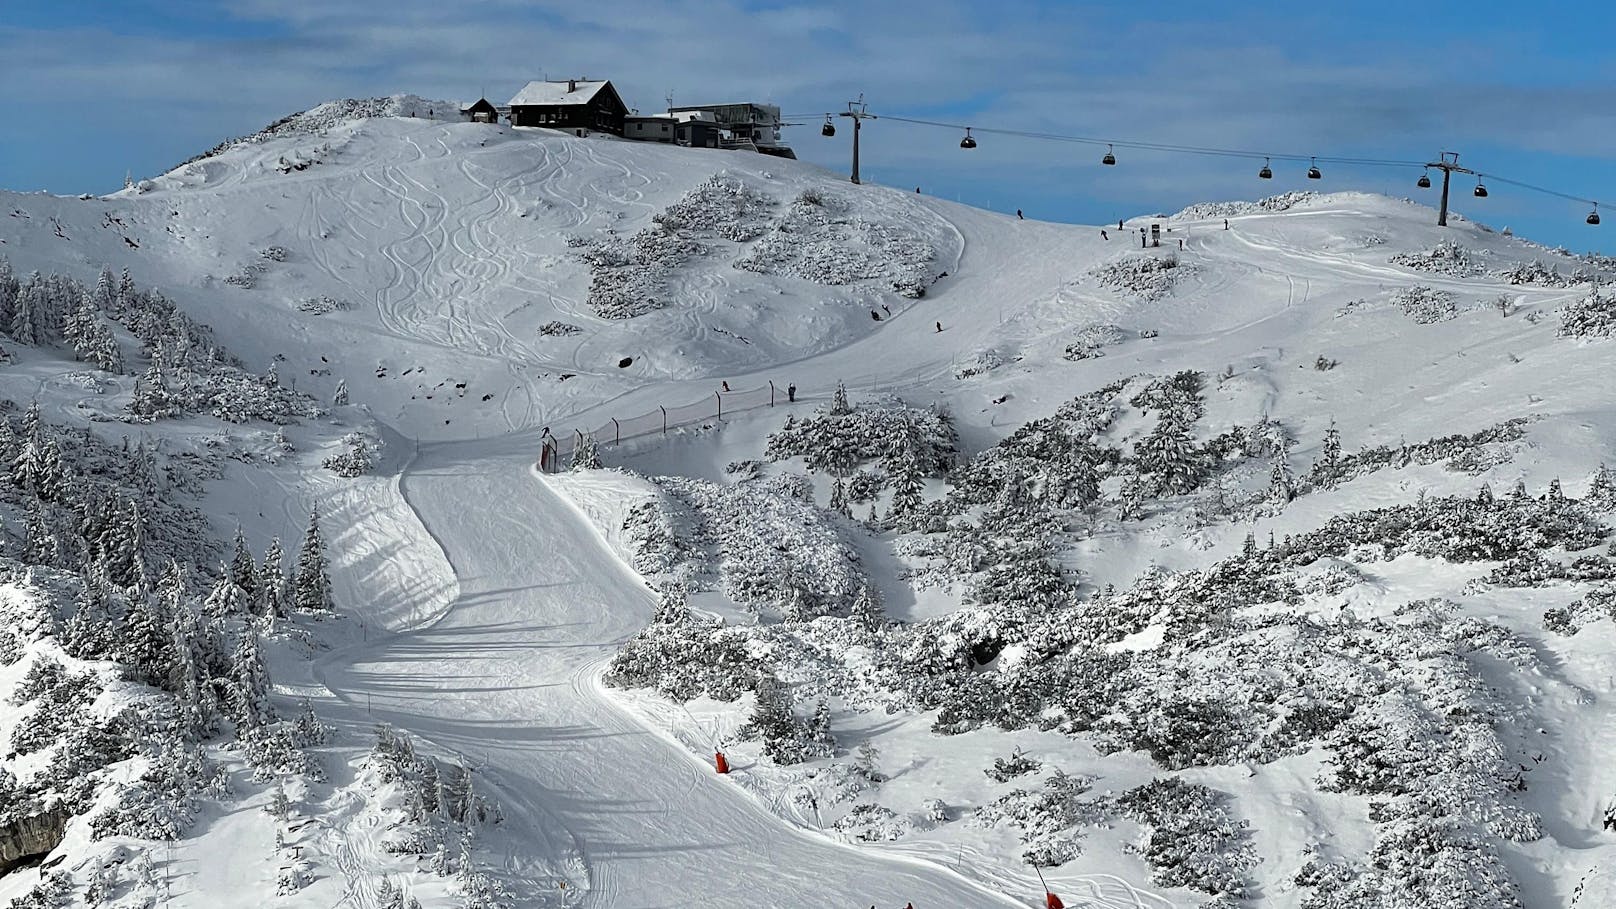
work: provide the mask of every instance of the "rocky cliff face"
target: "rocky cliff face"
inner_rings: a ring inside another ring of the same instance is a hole
[[[64,808],[53,808],[0,825],[0,875],[30,858],[42,857],[56,847],[63,838],[70,815]]]

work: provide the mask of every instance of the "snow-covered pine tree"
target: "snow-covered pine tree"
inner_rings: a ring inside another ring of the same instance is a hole
[[[30,499],[25,510],[24,525],[25,529],[24,560],[30,564],[52,567],[65,567],[63,561],[65,553],[52,518],[40,499]]]
[[[117,280],[109,267],[104,266],[99,275],[96,284],[89,294],[90,301],[100,313],[115,314],[117,303]]]
[[[863,584],[850,607],[849,616],[863,628],[869,631],[876,631],[884,626],[884,618],[880,604],[874,592],[868,584]]]
[[[46,286],[36,271],[22,285],[16,297],[7,330],[8,334],[20,343],[36,346],[44,345],[48,339],[46,330],[48,302]]]
[[[237,584],[227,566],[221,566],[219,579],[211,589],[203,604],[204,614],[215,619],[236,619],[250,615],[252,603],[249,594]]]
[[[901,465],[897,474],[893,479],[893,493],[889,511],[889,517],[896,520],[913,515],[921,506],[923,502],[922,493],[924,480],[918,458],[906,457],[900,461]]]
[[[86,360],[81,349],[82,340],[90,330],[89,326],[96,321],[96,310],[92,297],[87,293],[82,295],[77,303],[69,312],[63,326],[63,339],[74,351],[76,360]]]
[[[8,260],[0,255],[0,327],[9,327],[20,288],[20,283],[15,276]]]
[[[1204,480],[1207,472],[1204,455],[1197,448],[1182,420],[1173,418],[1173,411],[1164,411],[1154,430],[1136,446],[1135,457],[1141,473],[1155,477],[1162,491],[1169,494],[1180,494],[1192,491]]]
[[[148,593],[132,600],[125,618],[123,631],[119,643],[120,662],[126,663],[134,669],[137,677],[151,684],[156,684],[169,677],[174,665],[171,636],[168,629],[168,622],[158,598]]]
[[[1340,481],[1342,469],[1341,458],[1341,443],[1340,434],[1333,419],[1325,433],[1323,445],[1320,455],[1312,467],[1312,478],[1317,485],[1327,488],[1333,487]]]
[[[349,404],[349,391],[345,380],[340,379],[333,394],[332,405],[335,407],[345,406]]]
[[[819,700],[814,713],[808,723],[806,733],[805,750],[817,757],[829,757],[834,755],[836,750],[836,742],[831,730],[831,719],[829,707],[824,700]]]
[[[828,412],[832,415],[841,415],[850,413],[852,409],[848,399],[847,391],[844,384],[839,381],[833,395]]]
[[[181,412],[175,397],[170,390],[162,369],[155,359],[137,379],[128,408],[131,414],[153,420],[177,416]]]
[[[1590,478],[1589,490],[1583,500],[1585,504],[1597,509],[1606,510],[1616,509],[1616,478],[1603,462],[1601,463]]]
[[[76,356],[103,371],[122,375],[124,369],[124,363],[121,350],[107,322],[98,315],[91,314],[81,329],[81,334],[73,344]]]
[[[323,540],[319,526],[318,511],[312,511],[298,559],[293,582],[293,603],[298,610],[311,613],[329,612],[333,608]]]
[[[838,475],[833,482],[829,505],[830,510],[848,518],[852,517],[851,508],[846,495],[846,485],[843,479]]]
[[[238,524],[233,539],[233,550],[227,573],[236,586],[249,595],[256,594],[258,585],[257,570],[254,559],[250,551],[242,528]]]
[[[289,601],[284,563],[285,557],[279,536],[271,540],[258,570],[257,581],[257,612],[260,617],[272,621],[283,619],[288,615]]]
[[[275,718],[270,698],[271,684],[262,656],[257,635],[250,627],[243,631],[231,656],[230,672],[232,684],[230,707],[239,730],[261,727]]]
[[[1275,459],[1266,495],[1267,500],[1272,503],[1281,505],[1291,502],[1294,497],[1294,488],[1285,456],[1281,456]]]

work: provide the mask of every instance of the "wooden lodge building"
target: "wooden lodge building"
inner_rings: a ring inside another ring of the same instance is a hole
[[[477,123],[498,123],[500,118],[500,110],[485,98],[481,98],[477,101],[460,109],[462,119]]]
[[[535,81],[529,83],[509,101],[511,125],[560,129],[600,131],[622,136],[628,109],[610,82],[570,79],[561,81]]]

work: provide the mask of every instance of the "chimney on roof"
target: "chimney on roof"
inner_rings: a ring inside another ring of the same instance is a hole
[[[568,92],[575,92],[577,88],[577,80],[573,79],[568,79]]]

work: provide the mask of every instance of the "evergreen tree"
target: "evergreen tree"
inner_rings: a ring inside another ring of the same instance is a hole
[[[276,536],[271,542],[259,567],[257,585],[259,616],[271,621],[285,618],[288,613],[289,601],[284,564],[285,559],[280,539]]]
[[[250,627],[240,635],[231,659],[230,677],[233,683],[231,706],[238,729],[260,728],[275,717],[270,700],[271,684],[262,656],[257,635]]]
[[[75,359],[83,360],[81,344],[91,325],[96,319],[96,312],[92,297],[85,293],[69,313],[63,327],[63,339],[75,351]]]
[[[249,549],[242,529],[238,524],[233,540],[233,550],[227,573],[236,586],[249,595],[256,593],[258,584],[257,571],[254,559]]]
[[[139,296],[128,270],[124,268],[121,273],[114,304],[114,315],[121,314],[134,307],[139,303]]]
[[[1328,488],[1333,486],[1340,481],[1342,474],[1341,451],[1341,443],[1339,431],[1333,419],[1326,431],[1320,456],[1313,466],[1312,470],[1313,478],[1318,485]]]
[[[846,485],[842,478],[839,476],[834,479],[829,505],[830,510],[848,518],[852,517],[851,507],[846,494]]]
[[[1171,494],[1182,494],[1193,490],[1204,480],[1207,470],[1203,454],[1197,449],[1184,423],[1178,419],[1172,419],[1170,413],[1163,413],[1154,430],[1136,446],[1135,455],[1141,473],[1153,476],[1162,491]]]
[[[877,631],[883,627],[884,621],[881,607],[875,593],[867,583],[861,587],[850,608],[849,616],[861,627],[869,631]]]
[[[913,458],[904,458],[894,481],[892,501],[889,510],[889,516],[895,520],[913,515],[923,504],[922,492],[924,480],[917,460]]]
[[[1282,505],[1294,500],[1294,490],[1286,459],[1283,455],[1275,459],[1266,496],[1269,502]]]
[[[35,272],[21,287],[14,303],[7,333],[20,343],[36,346],[44,344],[48,339],[46,326],[49,303],[46,297],[46,285]]]
[[[216,619],[234,619],[247,616],[251,610],[251,598],[235,581],[230,571],[221,565],[220,577],[208,594],[203,607],[207,616]]]
[[[298,558],[293,585],[293,599],[295,607],[302,612],[320,613],[332,611],[332,604],[326,558],[322,536],[319,528],[318,513],[313,511]]]
[[[78,339],[73,342],[76,357],[85,361],[105,372],[120,374],[124,373],[124,364],[121,350],[110,328],[104,319],[92,313],[83,325]]]
[[[349,402],[349,394],[347,385],[345,380],[340,379],[333,394],[332,405],[335,407],[346,406]]]
[[[835,755],[836,743],[830,727],[831,723],[830,711],[826,702],[822,700],[817,703],[815,712],[808,723],[806,741],[807,748],[815,757],[829,757]]]
[[[832,415],[840,415],[850,413],[852,409],[848,399],[847,391],[843,382],[839,382],[834,392],[828,413]]]
[[[20,282],[16,279],[9,261],[4,257],[0,255],[0,327],[9,327],[14,311],[17,298],[20,291]]]
[[[39,499],[31,499],[25,510],[24,561],[30,564],[52,567],[63,567],[63,548],[50,515]]]
[[[130,605],[120,642],[120,661],[129,665],[135,672],[137,678],[155,684],[168,677],[173,667],[172,641],[160,603],[154,596],[148,594],[134,600]]]
[[[1603,462],[1601,463],[1590,479],[1590,484],[1588,492],[1584,499],[1587,504],[1595,508],[1606,510],[1616,508],[1616,478]]]
[[[114,313],[116,309],[117,298],[117,280],[109,267],[104,266],[99,275],[95,286],[89,295],[90,301],[97,311],[104,313]]]

